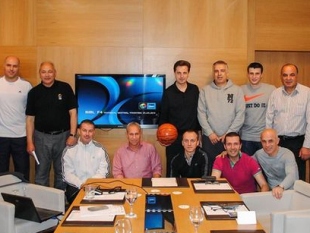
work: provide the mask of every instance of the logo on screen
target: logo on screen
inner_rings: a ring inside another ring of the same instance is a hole
[[[141,103],[139,103],[139,109],[142,110],[146,110],[147,108],[147,103],[143,102]]]

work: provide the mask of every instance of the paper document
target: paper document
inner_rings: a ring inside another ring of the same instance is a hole
[[[227,183],[220,183],[212,184],[198,183],[194,183],[194,186],[196,190],[232,190],[231,186]]]
[[[112,222],[114,219],[115,215],[105,215],[87,216],[82,216],[80,210],[72,210],[70,214],[67,218],[66,221],[85,221],[102,222]]]
[[[95,211],[90,211],[88,208],[92,206],[80,206],[80,216],[83,217],[95,216],[102,215],[125,215],[125,210],[123,206],[121,205],[104,205],[109,208],[101,210]],[[96,206],[98,206],[97,204]]]
[[[104,192],[100,195],[95,195],[91,200],[123,200],[125,196],[125,192],[118,192],[111,194],[108,193],[108,192]],[[88,199],[84,197],[83,199],[89,200],[90,199]]]
[[[33,157],[34,157],[37,164],[38,166],[40,163],[35,152],[36,151],[32,151]]]
[[[243,211],[248,211],[248,210],[245,205],[241,204],[229,205],[219,205],[213,204],[215,205],[204,205],[203,208],[207,215],[229,215],[229,213]]]
[[[178,185],[176,179],[177,178],[152,178],[152,187],[178,187]]]

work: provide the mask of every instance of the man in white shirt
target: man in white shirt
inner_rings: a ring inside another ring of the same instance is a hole
[[[85,120],[81,122],[78,132],[80,136],[77,144],[72,146],[67,146],[64,150],[63,154],[62,161],[63,178],[67,185],[66,192],[67,199],[69,202],[73,201],[79,190],[83,185],[87,179],[92,178],[107,178],[110,174],[110,164],[109,157],[107,153],[100,143],[93,140],[95,133],[95,126],[93,122],[89,120]]]
[[[4,68],[4,76],[0,78],[0,173],[9,171],[10,154],[12,155],[15,172],[21,172],[28,181],[29,179],[29,155],[26,150],[27,146],[26,133],[26,117],[25,112],[28,92],[32,87],[29,82],[19,77],[20,62],[19,58],[12,56],[5,57],[3,68]]]
[[[268,105],[266,116],[266,128],[272,128],[277,131],[280,139],[279,145],[289,149],[294,153],[298,167],[300,179],[305,180],[306,162],[310,157],[310,89],[307,87],[298,83],[298,69],[296,65],[292,64],[285,64],[281,70],[281,78],[283,85],[282,87],[278,88],[271,94]]]

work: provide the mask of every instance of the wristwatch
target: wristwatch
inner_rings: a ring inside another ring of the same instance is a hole
[[[75,134],[70,133],[69,136],[75,137],[77,135]]]
[[[279,187],[283,189],[284,191],[284,187],[281,185],[277,185],[277,187]]]

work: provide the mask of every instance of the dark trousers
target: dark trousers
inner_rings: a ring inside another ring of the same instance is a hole
[[[208,158],[208,175],[211,175],[214,161],[215,161],[216,156],[222,153],[225,149],[223,144],[221,141],[213,145],[208,136],[204,135],[202,137],[202,146],[203,150],[207,152]]]
[[[171,161],[173,158],[175,156],[184,150],[184,149],[182,145],[182,135],[180,136],[178,136],[177,140],[172,144],[171,145],[166,147],[166,177],[171,177]]]
[[[302,160],[299,156],[300,149],[302,148],[304,140],[304,136],[300,136],[292,138],[287,138],[284,136],[279,136],[280,140],[279,146],[284,147],[290,150],[294,153],[296,161],[298,167],[299,175],[299,179],[304,180],[305,182],[306,168],[306,161]]]
[[[25,178],[25,179],[29,180],[29,155],[26,149],[27,148],[27,144],[26,137],[16,138],[12,138],[0,137],[0,173],[4,172],[8,172],[9,170],[10,155],[12,155],[14,166],[14,170],[23,174]]]
[[[262,149],[262,145],[261,142],[251,141],[242,140],[242,146],[241,151],[250,156],[254,155],[257,150]]]

